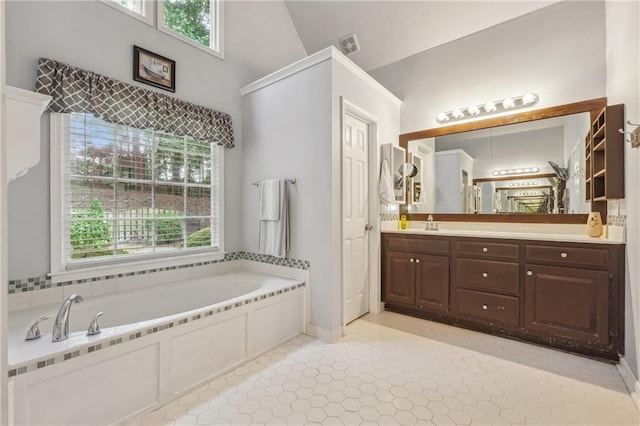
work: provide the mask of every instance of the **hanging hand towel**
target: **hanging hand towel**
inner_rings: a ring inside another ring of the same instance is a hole
[[[380,178],[379,187],[380,203],[387,204],[395,202],[395,196],[393,186],[393,182],[391,176],[389,165],[386,159],[383,161]]]
[[[259,252],[265,254],[277,257],[284,258],[289,250],[290,242],[289,217],[288,204],[288,186],[285,179],[275,179],[278,181],[279,195],[279,203],[278,208],[279,220],[259,220]]]
[[[260,213],[259,220],[280,220],[280,179],[271,179],[269,180],[264,180],[259,182],[259,211]]]

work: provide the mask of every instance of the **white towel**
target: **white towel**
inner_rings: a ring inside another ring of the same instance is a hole
[[[279,180],[279,207],[278,205],[279,216],[279,220],[259,220],[259,252],[265,254],[277,257],[284,258],[289,250],[290,244],[289,214],[288,207],[288,186],[285,179]]]
[[[260,213],[259,220],[280,220],[280,179],[271,179],[269,180],[264,180],[259,182],[259,211]]]
[[[379,188],[380,202],[383,204],[387,204],[395,202],[395,196],[393,187],[393,183],[389,166],[388,161],[385,159],[383,162],[380,177]]]

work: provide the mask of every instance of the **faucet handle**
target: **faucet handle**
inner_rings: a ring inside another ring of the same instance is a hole
[[[98,319],[105,313],[103,312],[98,312],[95,316],[90,324],[90,325],[87,332],[87,336],[95,335],[101,333],[100,327],[98,323]]]
[[[39,329],[39,323],[46,320],[50,318],[50,316],[48,315],[44,315],[36,320],[31,326],[28,331],[26,336],[25,341],[28,341],[38,339],[41,337],[41,333]]]

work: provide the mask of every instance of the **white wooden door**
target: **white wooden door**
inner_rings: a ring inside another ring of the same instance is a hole
[[[369,125],[350,115],[345,115],[343,131],[343,250],[344,276],[344,323],[346,324],[369,312],[369,233],[370,229],[369,220],[368,158]]]

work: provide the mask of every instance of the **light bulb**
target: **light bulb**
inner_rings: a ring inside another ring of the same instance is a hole
[[[488,101],[484,106],[485,111],[488,112],[492,112],[496,110],[496,106],[494,102]]]
[[[442,112],[437,115],[437,121],[441,122],[445,122],[448,121],[449,118],[448,115],[443,112]]]
[[[480,112],[479,108],[477,106],[473,105],[469,106],[467,109],[468,113],[474,116],[479,114]]]
[[[506,109],[512,108],[515,104],[514,105],[514,100],[511,98],[505,98],[502,102],[503,107]]]
[[[463,117],[464,115],[460,109],[456,109],[451,112],[451,113],[454,117],[458,119]]]
[[[538,99],[537,95],[530,93],[526,93],[528,94],[523,95],[522,100],[523,104],[526,105],[530,105],[536,103]]]

